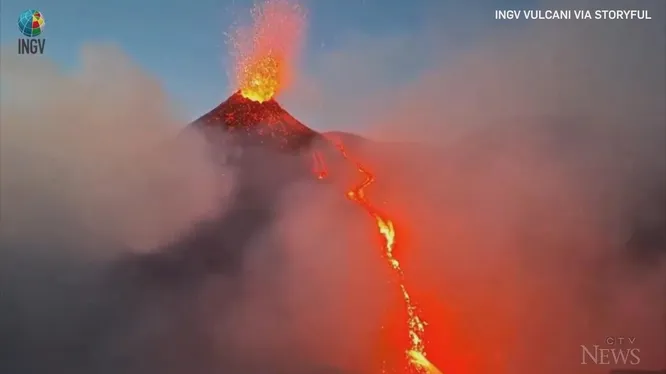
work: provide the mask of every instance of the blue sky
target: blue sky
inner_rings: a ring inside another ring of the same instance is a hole
[[[191,0],[185,1],[163,0],[143,0],[139,2],[127,0],[100,1],[78,0],[2,0],[1,40],[3,45],[12,45],[20,35],[16,25],[17,18],[21,11],[31,8],[43,12],[47,24],[44,36],[47,40],[46,54],[65,68],[76,67],[81,46],[86,43],[103,42],[116,44],[140,66],[158,78],[168,92],[186,111],[186,116],[192,118],[213,107],[227,96],[230,88],[226,78],[227,52],[223,35],[238,16],[249,11],[252,0]],[[346,48],[354,39],[363,38],[368,42],[396,39],[402,40],[407,53],[432,52],[433,45],[410,36],[421,35],[427,28],[434,39],[439,35],[453,41],[442,46],[434,45],[438,54],[452,56],[474,41],[476,34],[491,32],[493,27],[506,27],[493,20],[493,9],[520,8],[536,5],[534,0],[489,0],[485,1],[445,0],[305,0],[309,23],[308,42],[302,58],[303,69],[317,75],[317,63],[337,50]],[[398,72],[380,77],[387,84],[416,74],[427,65],[427,59],[410,58],[410,63],[400,64]]]

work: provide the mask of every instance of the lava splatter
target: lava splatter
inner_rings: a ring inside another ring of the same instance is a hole
[[[251,25],[246,27],[237,27],[229,35],[232,55],[235,59],[235,77],[237,86],[244,97],[257,102],[266,102],[288,87],[302,44],[305,33],[305,13],[297,3],[287,0],[269,0],[264,2],[256,4],[251,11],[252,19]]]

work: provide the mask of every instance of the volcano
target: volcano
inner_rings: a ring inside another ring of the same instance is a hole
[[[199,118],[191,124],[192,127],[201,128],[206,132],[207,130],[220,129],[230,134],[235,141],[242,145],[266,145],[288,151],[297,151],[307,147],[319,136],[317,132],[303,124],[282,108],[280,104],[273,99],[262,102],[254,101],[243,96],[240,91],[235,93],[226,100],[210,111]]]

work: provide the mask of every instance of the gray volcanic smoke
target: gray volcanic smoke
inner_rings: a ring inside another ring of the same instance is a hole
[[[372,246],[370,236],[353,228],[345,228],[346,234],[323,240],[342,222],[355,223],[361,215],[337,201],[345,199],[308,180],[294,181],[287,190],[278,189],[276,184],[289,166],[289,156],[272,156],[268,172],[262,151],[239,149],[217,137],[213,147],[195,131],[182,132],[157,84],[110,47],[84,49],[82,70],[71,76],[61,75],[53,65],[3,54],[2,68],[3,84],[14,95],[2,97],[2,172],[1,333],[0,372],[113,373],[206,373],[218,371],[243,373],[296,372],[329,365],[357,365],[371,347],[372,320],[382,304],[381,264],[371,252],[345,250]],[[243,173],[228,162],[244,152]],[[347,302],[366,311],[364,316],[342,306]],[[293,349],[299,349],[303,358],[291,359]],[[353,333],[357,342],[346,341]],[[238,184],[241,173],[246,184]]]
[[[425,302],[423,308],[434,336],[442,336],[447,348],[436,354],[435,364],[450,359],[449,372],[545,373],[606,373],[609,366],[581,365],[581,345],[602,344],[606,336],[636,336],[643,353],[642,368],[664,368],[666,348],[665,197],[666,66],[666,4],[659,1],[543,1],[543,9],[631,9],[637,6],[651,10],[652,22],[607,21],[504,22],[506,29],[486,35],[469,25],[486,24],[493,8],[459,24],[454,19],[467,4],[452,2],[432,10],[434,23],[414,34],[351,38],[347,46],[322,55],[283,102],[296,116],[324,118],[330,128],[347,128],[359,124],[385,140],[420,142],[419,150],[398,144],[361,148],[362,159],[372,160],[377,177],[375,200],[392,202],[414,244],[400,256],[417,289],[437,302]],[[391,83],[385,79],[418,60],[428,65],[417,77]],[[456,37],[476,39],[465,48],[456,47]]]
[[[265,155],[266,150],[238,148],[222,136],[213,145],[196,131],[183,131],[158,83],[111,47],[84,48],[81,70],[67,76],[51,63],[3,53],[0,141],[0,373],[133,374],[236,373],[240,374],[373,372],[380,322],[392,297],[389,272],[376,249],[373,225],[336,187],[319,184],[309,178],[283,180],[292,156]],[[386,202],[406,236],[400,258],[428,322],[432,361],[446,373],[585,374],[607,373],[609,366],[581,365],[581,345],[602,344],[607,336],[632,336],[641,350],[641,368],[663,368],[666,345],[664,207],[665,39],[663,2],[643,2],[655,19],[652,23],[541,24],[489,37],[454,60],[428,55],[432,65],[424,74],[387,90],[381,78],[391,73],[391,53],[406,54],[403,47],[360,37],[323,58],[322,63],[294,78],[294,88],[279,101],[300,120],[319,119],[330,125],[364,124],[386,139],[427,143],[357,141],[347,147],[377,173],[372,200]],[[229,161],[244,155],[243,169]]]

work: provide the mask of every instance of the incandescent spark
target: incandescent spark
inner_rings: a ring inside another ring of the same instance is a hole
[[[251,13],[252,17],[252,25],[248,27],[239,27],[229,35],[232,49],[232,54],[235,58],[235,77],[237,86],[244,97],[253,101],[262,102],[270,100],[287,87],[291,79],[291,75],[301,47],[305,26],[305,16],[298,4],[288,0],[268,0],[254,6]]]

